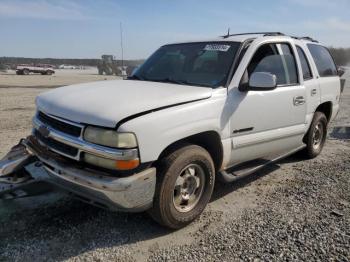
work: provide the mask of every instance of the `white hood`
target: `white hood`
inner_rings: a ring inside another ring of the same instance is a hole
[[[37,108],[42,112],[76,122],[107,127],[115,127],[120,120],[132,115],[150,110],[196,100],[209,98],[212,92],[211,88],[144,81],[130,80],[114,80],[110,81],[105,81],[80,84],[62,87],[39,95],[36,100]]]

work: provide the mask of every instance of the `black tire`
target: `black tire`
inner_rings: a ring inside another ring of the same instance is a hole
[[[24,75],[29,75],[30,72],[29,69],[23,69],[22,71]]]
[[[215,180],[215,170],[212,158],[204,148],[196,145],[185,145],[162,159],[157,168],[157,179],[155,196],[152,208],[148,211],[152,218],[162,225],[174,229],[182,228],[190,223],[200,216],[210,199],[213,191]],[[188,176],[191,177],[189,173],[186,173],[187,167],[192,168],[198,168],[198,174],[193,175],[202,177],[199,183],[195,185],[196,189],[192,186],[193,194],[182,193],[183,187],[179,185],[175,186],[181,174],[185,173],[185,179],[181,178],[184,181],[183,186],[187,183]],[[187,195],[190,198],[196,194],[200,195],[193,197],[197,200],[187,200],[188,206],[186,206],[186,201],[182,197]],[[184,201],[182,205],[175,200],[176,192],[181,192],[177,195]],[[194,202],[189,206],[190,201]],[[187,207],[191,208],[187,212]]]
[[[53,71],[49,70],[47,70],[45,74],[48,75],[52,75],[53,73]]]
[[[314,158],[320,154],[322,150],[326,140],[327,134],[327,127],[328,121],[324,113],[316,111],[314,115],[312,122],[308,131],[304,138],[304,143],[305,141],[306,147],[301,152],[304,157],[308,159],[310,159]]]

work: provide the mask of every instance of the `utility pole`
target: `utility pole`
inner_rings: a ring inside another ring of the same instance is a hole
[[[122,70],[124,70],[124,63],[123,48],[123,35],[122,26],[122,22],[120,22],[120,39],[121,43],[120,41],[121,47],[121,54]]]

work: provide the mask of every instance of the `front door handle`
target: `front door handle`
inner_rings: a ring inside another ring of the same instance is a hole
[[[296,106],[302,105],[306,103],[304,102],[306,102],[304,97],[302,96],[297,96],[293,98],[293,104]]]
[[[311,92],[311,96],[313,96],[317,94],[317,89],[312,89]]]

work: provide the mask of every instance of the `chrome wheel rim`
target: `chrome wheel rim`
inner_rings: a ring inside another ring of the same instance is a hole
[[[176,180],[174,188],[173,197],[173,203],[176,210],[180,212],[188,212],[196,206],[200,199],[203,193],[205,184],[205,173],[203,169],[200,165],[196,164],[191,164],[182,169],[179,175]]]
[[[322,123],[318,123],[315,127],[313,134],[313,136],[312,140],[314,149],[318,149],[321,145],[323,140],[324,131],[323,130]]]

